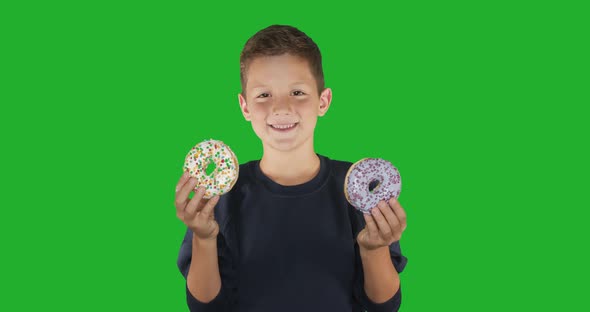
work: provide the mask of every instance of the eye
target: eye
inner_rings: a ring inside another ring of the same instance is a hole
[[[304,95],[306,94],[302,91],[298,90],[296,91],[294,91],[293,94],[296,95]]]
[[[259,95],[258,98],[264,98],[270,96],[268,93],[263,93]]]

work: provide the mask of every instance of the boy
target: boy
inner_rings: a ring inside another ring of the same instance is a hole
[[[398,311],[401,301],[399,274],[408,260],[401,254],[399,240],[406,225],[405,211],[395,199],[380,202],[370,215],[355,210],[346,200],[343,189],[345,174],[352,163],[333,160],[314,152],[313,139],[317,118],[327,113],[332,97],[331,90],[324,85],[320,51],[315,43],[302,32],[292,26],[274,25],[260,31],[247,41],[240,58],[242,91],[238,96],[241,112],[263,144],[263,155],[261,160],[240,165],[238,181],[229,193],[206,200],[202,199],[204,190],[200,188],[192,199],[187,198],[197,182],[183,174],[177,185],[175,204],[178,216],[188,227],[178,258],[178,266],[186,280],[187,305],[191,311],[282,311]]]

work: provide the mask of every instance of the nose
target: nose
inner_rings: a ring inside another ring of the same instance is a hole
[[[290,104],[288,99],[286,99],[280,98],[282,99],[278,99],[273,103],[272,110],[273,115],[282,115],[280,114],[290,115],[292,111],[292,109],[291,104]]]

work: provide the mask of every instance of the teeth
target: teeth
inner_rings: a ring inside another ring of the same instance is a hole
[[[295,126],[295,124],[290,124],[286,125],[272,125],[273,128],[282,129],[286,129],[291,128]]]

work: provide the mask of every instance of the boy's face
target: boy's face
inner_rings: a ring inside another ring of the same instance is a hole
[[[318,96],[317,85],[306,60],[289,54],[285,54],[277,56],[258,57],[251,62],[247,72],[246,93],[246,98],[239,94],[240,107],[246,120],[250,121],[255,132],[263,143],[265,149],[270,148],[281,151],[289,151],[301,147],[310,147],[313,151],[313,136],[318,116],[323,116],[328,110],[332,96],[331,91],[328,87]]]

